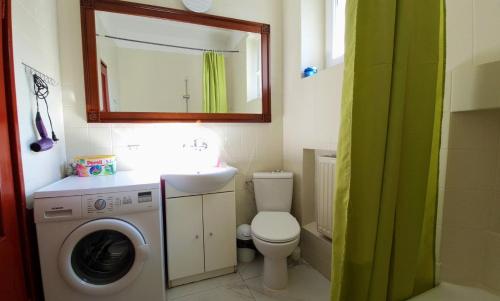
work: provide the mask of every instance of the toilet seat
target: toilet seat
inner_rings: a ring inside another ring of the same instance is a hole
[[[292,241],[298,238],[300,234],[300,227],[296,219],[288,212],[283,212],[265,211],[257,214],[252,221],[251,226],[252,235],[261,240],[272,243],[283,243]]]

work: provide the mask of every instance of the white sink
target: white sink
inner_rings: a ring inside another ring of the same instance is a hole
[[[191,171],[181,171],[169,172],[163,176],[168,185],[172,186],[179,191],[190,193],[204,193],[216,191],[224,187],[234,176],[239,171],[235,168],[230,166],[224,166],[220,167],[215,167],[207,168]]]

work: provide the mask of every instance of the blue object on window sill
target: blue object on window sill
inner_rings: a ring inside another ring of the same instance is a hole
[[[318,71],[316,67],[314,67],[310,66],[310,67],[305,68],[303,75],[305,77],[309,77],[314,75],[317,74]]]

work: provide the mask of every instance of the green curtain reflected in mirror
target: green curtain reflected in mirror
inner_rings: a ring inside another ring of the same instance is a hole
[[[337,153],[337,162],[334,222],[332,282],[332,301],[366,301],[405,300],[435,286],[435,227],[438,179],[438,165],[441,125],[444,72],[444,14],[444,0],[352,0],[347,2],[346,19],[346,49],[340,137]]]
[[[228,109],[226,79],[225,59],[223,55],[212,51],[208,51],[203,54],[203,62],[204,66],[203,71],[203,113],[227,113]]]

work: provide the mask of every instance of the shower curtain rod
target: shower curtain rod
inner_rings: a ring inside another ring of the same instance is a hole
[[[191,50],[198,51],[205,51],[203,52],[210,51],[226,53],[238,53],[241,51],[237,50],[221,50],[207,49],[190,47],[182,46],[167,44],[152,42],[138,40],[119,37],[107,35],[104,35],[96,34],[96,36],[101,37],[130,42],[153,45],[157,46],[161,46],[174,48]]]

